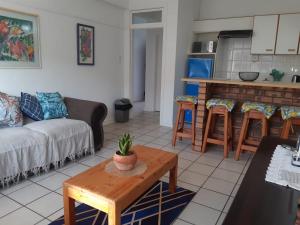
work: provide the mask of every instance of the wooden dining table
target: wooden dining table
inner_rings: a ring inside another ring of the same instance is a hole
[[[268,182],[265,181],[266,172],[275,149],[277,145],[285,144],[295,146],[296,143],[294,141],[278,139],[280,138],[264,137],[254,157],[237,194],[225,219],[222,225],[290,225],[295,224],[298,207],[298,202],[300,198],[300,191],[287,187]]]

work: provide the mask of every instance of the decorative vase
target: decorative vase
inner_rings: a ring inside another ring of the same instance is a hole
[[[121,155],[119,151],[118,152],[117,151],[113,157],[113,160],[115,165],[119,170],[124,171],[132,170],[135,166],[137,162],[137,156],[135,152],[131,151],[129,155],[125,156]]]

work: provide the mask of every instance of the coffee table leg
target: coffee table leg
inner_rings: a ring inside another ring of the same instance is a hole
[[[176,163],[176,165],[170,170],[169,183],[169,192],[174,193],[176,192],[177,180],[177,175],[178,163]]]
[[[114,205],[113,205],[109,207],[108,218],[108,225],[121,225],[121,210],[120,210]]]
[[[64,188],[64,217],[65,225],[75,225],[75,200],[69,197],[68,198],[68,193],[66,188]]]

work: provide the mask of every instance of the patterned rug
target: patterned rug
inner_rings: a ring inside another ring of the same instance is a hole
[[[164,182],[157,182],[154,186],[141,196],[141,198],[134,203],[125,210],[123,211],[121,221],[123,225],[168,225],[172,224],[195,195],[195,192],[190,191],[179,187],[176,188],[176,193],[172,194],[168,191],[168,184]],[[76,209],[76,225],[107,225],[107,214],[81,203]],[[63,225],[64,221],[63,216],[57,220],[51,223],[50,225]]]

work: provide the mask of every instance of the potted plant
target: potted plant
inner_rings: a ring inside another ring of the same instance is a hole
[[[136,164],[137,160],[137,156],[135,152],[131,150],[132,144],[133,143],[132,138],[130,135],[125,133],[124,135],[120,137],[119,142],[119,151],[117,151],[113,157],[113,160],[115,165],[119,170],[126,171],[133,169]]]

